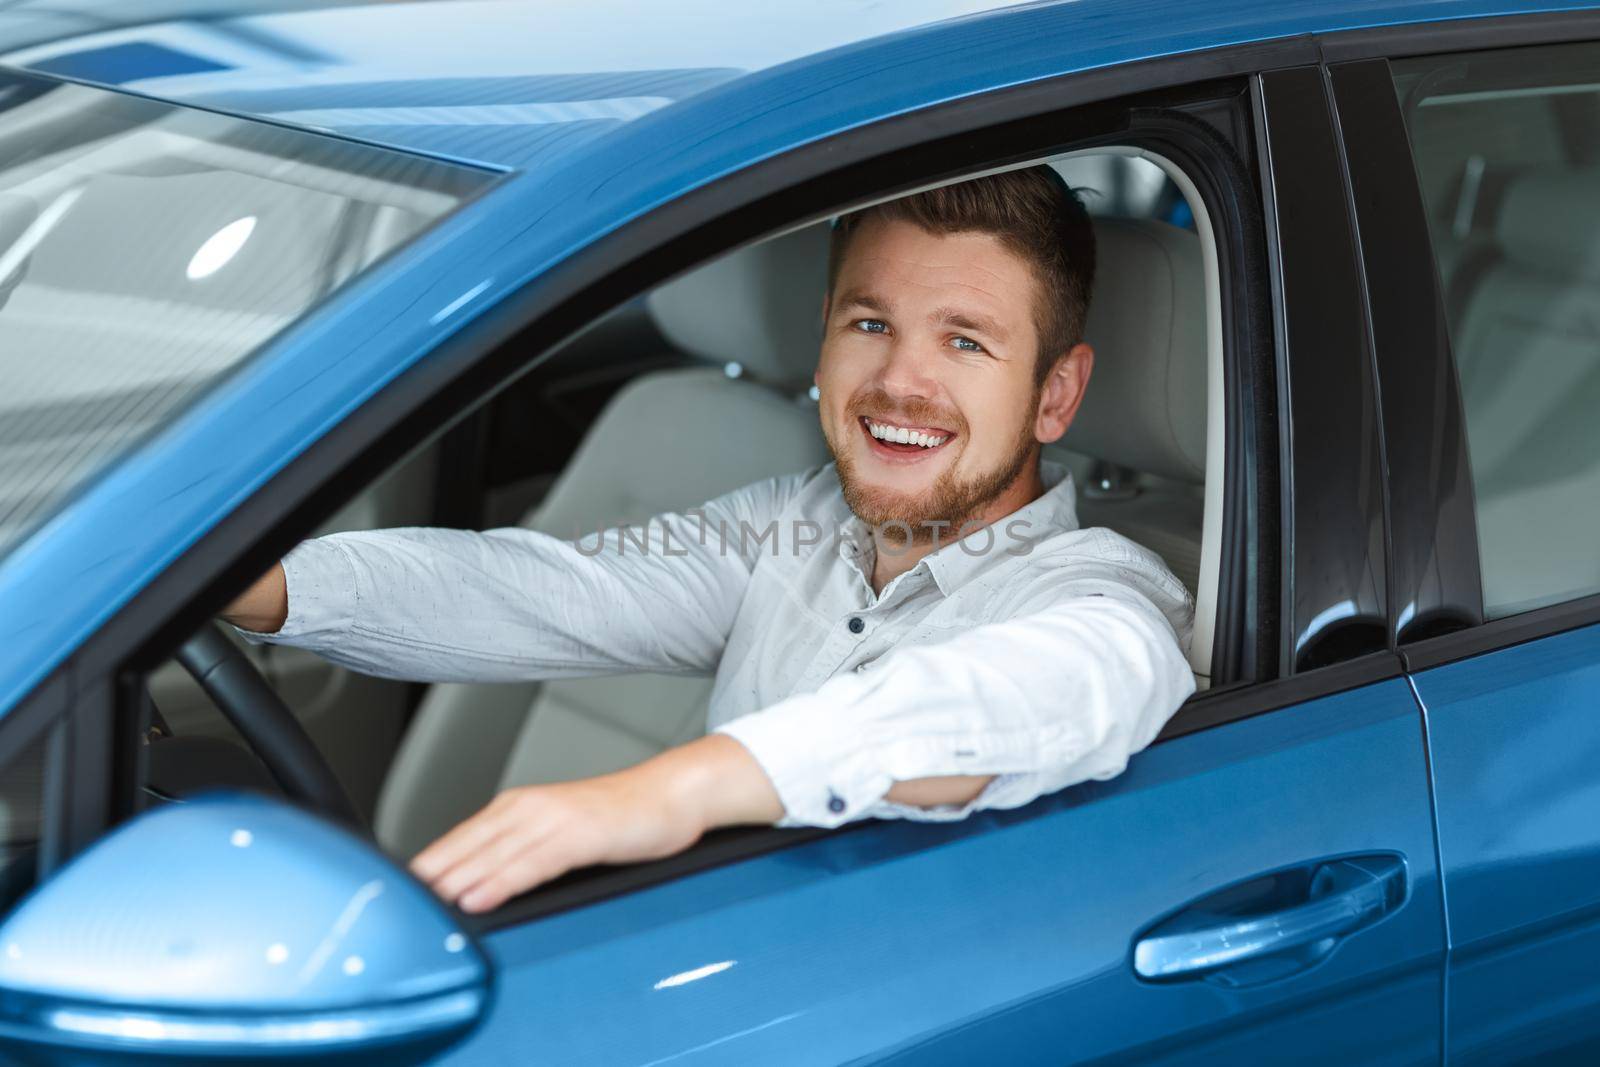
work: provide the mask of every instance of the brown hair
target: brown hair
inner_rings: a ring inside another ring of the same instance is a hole
[[[1034,321],[1040,344],[1035,370],[1035,386],[1042,386],[1059,356],[1081,341],[1095,271],[1095,239],[1086,210],[1077,195],[1053,169],[1042,165],[964,181],[868,207],[839,218],[831,234],[828,283],[830,296],[843,258],[856,229],[866,220],[907,221],[933,234],[976,232],[993,235],[1032,266],[1040,284]]]

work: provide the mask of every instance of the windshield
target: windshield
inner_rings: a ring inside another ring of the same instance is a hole
[[[0,556],[70,496],[236,368],[267,341],[381,257],[425,229],[493,179],[493,174],[309,133],[172,106],[123,94],[0,71]]]

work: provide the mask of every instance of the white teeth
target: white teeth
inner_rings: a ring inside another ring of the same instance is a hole
[[[876,424],[867,419],[868,431],[873,437],[884,441],[905,444],[914,444],[927,448],[936,447],[948,439],[944,436],[931,436],[922,432],[913,432],[906,428]]]

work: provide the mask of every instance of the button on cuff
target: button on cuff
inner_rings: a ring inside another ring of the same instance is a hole
[[[783,827],[805,826],[834,827],[862,816],[868,808],[882,798],[893,784],[891,776],[863,767],[853,751],[833,751],[819,738],[814,719],[820,710],[808,696],[794,698],[725,723],[712,731],[733,737],[749,751],[767,775],[785,808],[785,816],[776,825]]]

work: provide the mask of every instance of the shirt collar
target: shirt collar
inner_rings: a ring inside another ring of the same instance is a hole
[[[922,560],[918,565],[926,565],[942,594],[948,596],[983,569],[1013,556],[1024,555],[1045,538],[1079,529],[1075,505],[1075,484],[1069,469],[1061,463],[1042,460],[1040,470],[1045,491],[1031,502],[986,527],[942,547]]]
[[[870,592],[871,569],[875,561],[875,551],[868,526],[845,506],[841,495],[839,502],[843,513],[837,521],[838,539],[837,549],[840,559],[859,573]]]

